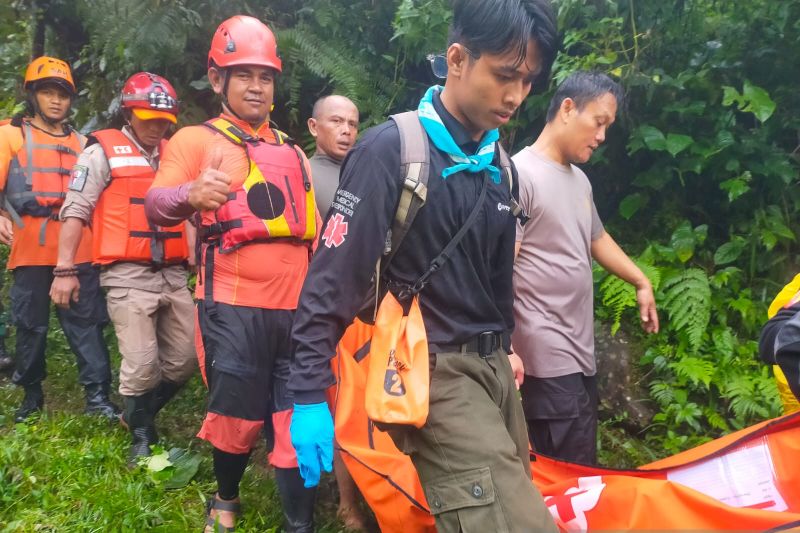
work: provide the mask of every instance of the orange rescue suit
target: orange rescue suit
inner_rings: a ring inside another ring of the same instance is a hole
[[[83,138],[77,134],[66,136],[63,143],[52,143],[53,137],[35,128],[27,121],[23,121],[21,128],[23,139],[23,146],[11,161],[6,186],[6,207],[12,207],[8,211],[14,215],[22,215],[26,214],[38,217],[56,217],[58,208],[62,205],[70,177],[71,170],[77,158],[78,153],[82,150]]]
[[[93,222],[94,238],[93,243],[93,263],[105,265],[121,261],[147,263],[157,265],[181,263],[188,258],[188,249],[184,224],[171,227],[161,227],[150,224],[146,218],[144,208],[144,197],[154,179],[156,171],[132,141],[118,129],[96,131],[91,135],[101,146],[107,158],[111,172],[111,181],[101,195],[94,211]],[[162,141],[159,151],[162,155],[167,141]]]
[[[314,193],[301,156],[288,136],[275,130],[277,145],[250,136],[229,121],[219,118],[204,123],[210,128],[245,150],[249,160],[249,173],[242,186],[230,193],[228,201],[215,212],[203,212],[201,236],[207,241],[218,239],[220,252],[227,253],[247,243],[280,240],[294,240],[304,242],[311,246],[317,233]]]

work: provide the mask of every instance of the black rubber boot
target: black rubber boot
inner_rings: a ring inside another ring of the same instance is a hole
[[[15,422],[18,423],[23,422],[29,417],[35,413],[42,411],[44,402],[43,391],[40,383],[24,387],[25,393],[24,398],[19,408],[15,413]]]
[[[311,533],[315,532],[314,519],[314,509],[316,493],[316,488],[305,488],[303,479],[300,474],[299,468],[275,468],[274,471],[285,519],[284,533]]]
[[[15,365],[14,359],[8,354],[5,345],[5,336],[0,339],[0,371],[5,371],[12,370]]]
[[[99,415],[115,421],[119,418],[121,412],[118,406],[111,402],[108,395],[108,385],[104,384],[93,384],[85,386],[86,405],[84,410],[84,414],[93,415]]]
[[[146,457],[151,455],[150,446],[158,443],[158,438],[154,423],[153,403],[154,391],[142,395],[133,397],[125,397],[125,409],[124,418],[129,427],[132,437],[132,445],[130,449],[128,460],[128,466],[132,468],[137,466],[139,457]]]
[[[164,380],[163,379],[155,390],[154,395],[153,413],[156,414],[172,399],[183,386],[183,383],[179,384],[171,381]]]

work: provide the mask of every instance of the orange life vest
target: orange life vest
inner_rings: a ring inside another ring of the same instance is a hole
[[[90,136],[101,145],[111,170],[111,181],[100,197],[94,211],[93,222],[93,260],[95,264],[105,265],[120,261],[135,262],[145,262],[159,265],[180,263],[187,259],[188,253],[184,223],[171,227],[161,227],[150,224],[147,220],[144,209],[144,197],[153,181],[156,172],[132,140],[119,130],[109,129],[95,132]],[[167,141],[162,141],[158,152],[162,154]]]
[[[6,188],[6,206],[13,215],[26,214],[39,217],[56,217],[58,207],[62,205],[66,192],[71,170],[85,142],[85,138],[73,130],[65,137],[54,137],[32,126],[29,121],[22,121],[23,146],[10,163]]]
[[[290,239],[312,244],[317,232],[314,193],[301,156],[290,137],[274,129],[277,145],[250,136],[225,119],[217,118],[204,124],[246,151],[250,163],[248,176],[243,183],[229,194],[228,201],[216,211],[203,213],[201,235],[205,240],[217,242],[221,253],[226,253],[248,243]]]

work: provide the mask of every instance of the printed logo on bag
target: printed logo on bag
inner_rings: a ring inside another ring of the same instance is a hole
[[[85,186],[88,173],[88,167],[80,165],[75,165],[71,173],[70,183],[69,181],[68,189],[78,192],[82,192]]]
[[[348,222],[345,222],[342,214],[336,213],[328,220],[326,228],[322,238],[326,247],[330,248],[334,247],[335,248],[344,243],[348,230]]]
[[[395,357],[395,351],[393,348],[390,352],[386,371],[384,379],[384,391],[391,396],[402,396],[406,394],[406,391],[398,373],[397,364]]]
[[[569,487],[563,495],[545,497],[545,503],[552,516],[562,522],[566,527],[567,531],[588,531],[589,527],[586,513],[595,508],[606,485],[602,481],[602,476],[578,477],[578,487]]]
[[[114,154],[119,155],[133,154],[131,146],[125,145],[123,146],[113,146],[113,150]]]
[[[511,210],[510,206],[504,204],[500,202],[498,202],[497,207],[498,211],[502,211],[509,212],[509,214]]]

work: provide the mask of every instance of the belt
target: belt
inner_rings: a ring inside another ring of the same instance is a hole
[[[485,358],[491,356],[494,351],[502,347],[505,334],[493,332],[483,332],[469,339],[465,342],[461,344],[441,344],[429,343],[429,353],[458,352],[464,353],[473,352],[478,353],[479,356]]]

